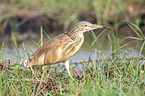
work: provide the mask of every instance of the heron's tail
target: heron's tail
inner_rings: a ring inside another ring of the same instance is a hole
[[[24,66],[29,67],[31,64],[31,62],[29,62],[29,58],[26,58],[24,61]]]
[[[27,57],[24,61],[24,66],[28,66],[28,60]]]
[[[33,58],[33,55],[32,57],[26,58],[24,61],[24,66],[29,67],[34,64],[31,62]]]

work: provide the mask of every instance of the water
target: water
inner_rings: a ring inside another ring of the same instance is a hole
[[[100,59],[108,57],[111,53],[111,52],[110,50],[106,50],[100,51],[96,49],[92,49],[88,50],[90,49],[87,50],[87,48],[83,49],[83,48],[79,50],[75,55],[70,58],[70,62],[79,62],[88,61],[89,59],[89,58],[93,60],[96,60],[96,57],[98,60],[98,58]],[[11,60],[11,64],[13,64],[17,62],[17,58],[18,60],[20,56],[22,58],[22,62],[26,56],[27,58],[27,55],[25,51],[24,52],[23,48],[18,48],[20,55],[18,55],[18,53],[16,49],[17,48],[10,48],[12,49],[5,47],[3,52],[2,53],[1,58],[12,58]],[[132,50],[134,49],[130,50],[130,52],[126,49],[124,49],[124,53],[125,51],[129,52],[130,57],[131,57],[136,55],[136,57],[138,53],[134,50]],[[26,51],[31,55],[33,53],[29,50]],[[36,48],[31,48],[31,50],[35,52]],[[120,53],[120,56],[122,57],[125,55],[122,53]],[[125,56],[128,58],[128,55]],[[22,63],[23,65],[23,62]]]
[[[70,58],[70,61],[73,62],[78,62],[87,61],[89,57],[90,58],[93,59],[97,57],[98,56],[96,52],[94,52],[96,51],[92,49],[91,51],[87,50],[83,50],[82,48],[82,50],[80,49],[75,55]],[[4,49],[2,53],[1,58],[14,58],[11,60],[15,60],[16,63],[17,59],[16,57],[19,57],[17,58],[22,57],[24,58],[28,56],[27,55],[25,51],[24,52],[23,48],[18,48],[20,55],[18,55],[18,53],[16,49],[17,48],[10,48],[12,49],[5,47],[4,48]],[[31,55],[33,53],[29,50],[26,51]],[[32,51],[35,51],[37,49],[35,48],[31,48]],[[108,51],[104,52],[107,53],[111,53]],[[106,54],[105,54],[106,56],[108,55]],[[100,57],[101,59],[101,56]]]

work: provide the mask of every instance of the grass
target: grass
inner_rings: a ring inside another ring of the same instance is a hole
[[[96,54],[94,59],[88,57],[88,61],[76,62],[71,62],[70,69],[72,73],[75,78],[76,82],[75,82],[69,77],[65,70],[64,65],[57,64],[52,66],[48,66],[48,70],[47,73],[43,74],[40,66],[33,67],[35,74],[34,76],[29,68],[23,67],[23,61],[27,55],[29,56],[28,50],[32,51],[31,50],[28,45],[24,43],[22,44],[24,52],[25,57],[21,56],[15,38],[14,34],[12,32],[12,36],[18,55],[14,54],[14,57],[18,59],[15,63],[13,58],[1,58],[0,65],[1,70],[0,71],[0,96],[12,95],[17,96],[23,95],[30,96],[39,96],[43,95],[45,96],[60,95],[64,96],[68,95],[75,96],[79,95],[84,96],[115,96],[117,95],[122,96],[126,95],[131,96],[145,96],[145,72],[144,74],[145,66],[145,57],[143,53],[144,49],[145,38],[140,30],[137,26],[130,22],[129,21],[129,25],[134,31],[138,37],[128,37],[124,38],[122,42],[115,37],[109,39],[110,48],[113,52],[108,56],[106,57],[101,50],[95,49],[94,54]],[[124,47],[130,44],[130,42],[123,45],[120,44],[126,39],[131,39],[141,43],[140,50],[139,52],[131,48],[124,50]],[[40,46],[43,45],[43,31],[41,27],[41,33]],[[78,68],[79,65],[82,65],[82,71],[77,71],[73,68]],[[4,52],[4,48],[5,42],[1,46],[1,51],[0,53]],[[98,40],[94,39],[91,45]],[[96,37],[93,33],[93,38],[97,38],[101,35]],[[37,81],[36,77],[39,79]],[[9,63],[13,63],[12,65]]]

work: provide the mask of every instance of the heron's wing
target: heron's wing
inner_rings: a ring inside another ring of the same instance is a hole
[[[38,65],[49,64],[53,63],[58,62],[60,61],[63,55],[62,55],[64,52],[63,48],[65,48],[62,46],[65,46],[67,42],[68,42],[73,39],[70,38],[70,37],[64,34],[60,35],[48,41],[33,54],[32,57],[29,58],[32,58],[31,63],[33,63],[33,65]]]

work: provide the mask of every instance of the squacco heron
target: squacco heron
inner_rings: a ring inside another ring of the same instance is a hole
[[[26,60],[25,60],[24,64],[25,66],[38,65],[48,65],[57,63],[62,62],[64,62],[66,68],[69,76],[74,80],[69,70],[69,61],[68,59],[74,55],[79,50],[82,45],[84,41],[84,37],[83,33],[87,31],[88,31],[100,28],[109,28],[109,26],[98,25],[90,23],[91,22],[84,21],[80,21],[80,22],[73,26],[71,29],[64,33],[48,41],[41,47],[31,56]]]

